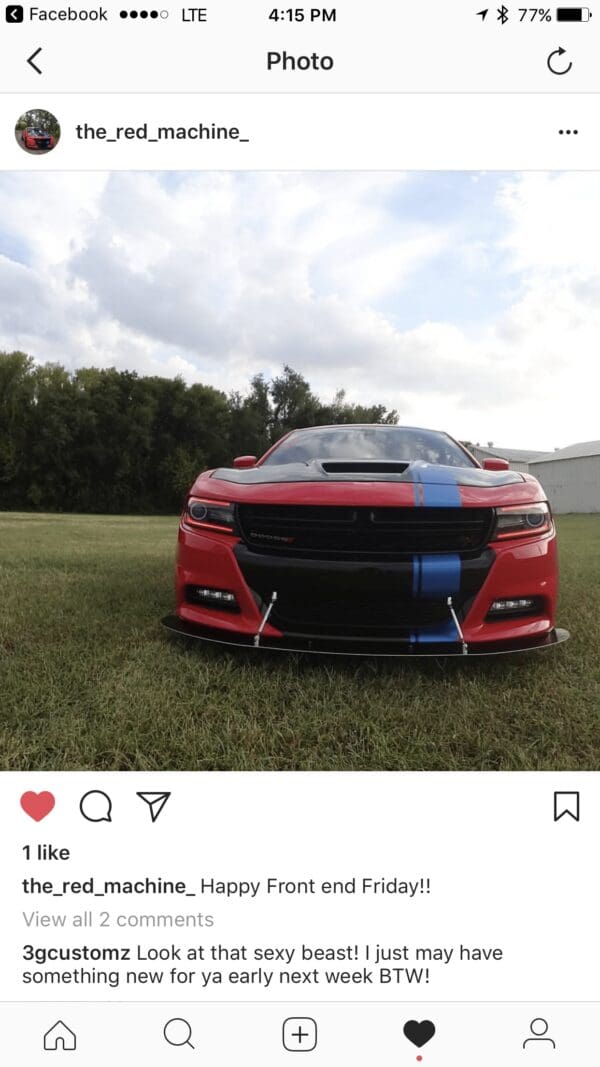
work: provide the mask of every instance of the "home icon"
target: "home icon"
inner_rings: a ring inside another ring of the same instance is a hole
[[[63,1022],[59,1020],[50,1028],[44,1036],[44,1050],[51,1051],[56,1051],[60,1050],[67,1051],[72,1051],[76,1050],[77,1041],[75,1033]]]

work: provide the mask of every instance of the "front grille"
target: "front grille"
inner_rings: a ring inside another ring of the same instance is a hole
[[[415,553],[478,552],[488,543],[495,511],[491,508],[369,507],[278,505],[239,505],[238,520],[243,541],[254,549],[277,554],[318,558],[337,558],[362,559],[393,558]]]
[[[334,636],[368,637],[382,635],[399,639],[406,639],[424,627],[446,623],[449,618],[448,606],[443,602],[417,602],[403,600],[397,597],[360,594],[342,596],[320,595],[315,591],[307,596],[299,594],[285,593],[279,597],[269,621],[286,633]]]

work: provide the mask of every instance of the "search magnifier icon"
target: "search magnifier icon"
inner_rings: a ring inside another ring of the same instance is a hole
[[[182,1047],[186,1045],[193,1049],[195,1048],[191,1042],[192,1032],[191,1026],[187,1020],[180,1018],[173,1018],[166,1023],[163,1031],[166,1042],[175,1047]]]

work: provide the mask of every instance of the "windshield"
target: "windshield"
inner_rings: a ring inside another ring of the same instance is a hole
[[[280,444],[264,462],[269,465],[277,465],[322,460],[424,461],[429,463],[461,467],[475,466],[466,453],[445,434],[441,432],[415,428],[371,425],[373,426],[345,426],[307,429],[295,431]]]

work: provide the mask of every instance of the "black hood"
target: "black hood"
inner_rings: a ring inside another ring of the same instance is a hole
[[[211,477],[227,482],[243,485],[260,485],[276,483],[333,482],[394,482],[417,483],[425,485],[448,485],[492,488],[515,484],[526,481],[518,471],[489,471],[474,467],[459,467],[431,464],[422,461],[396,462],[353,460],[311,460],[305,463],[269,464],[246,469],[218,468],[212,472]]]

